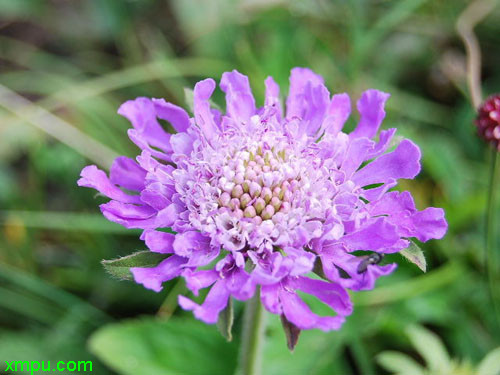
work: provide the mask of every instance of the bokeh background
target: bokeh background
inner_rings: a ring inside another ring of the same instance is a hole
[[[107,275],[99,261],[125,255],[144,247],[136,231],[124,229],[101,218],[97,205],[105,201],[90,190],[75,186],[82,167],[92,162],[106,168],[117,153],[134,157],[138,151],[125,134],[130,124],[115,113],[121,102],[139,96],[161,97],[185,107],[185,88],[206,77],[220,78],[221,72],[235,68],[249,76],[257,99],[262,102],[265,76],[271,75],[286,89],[290,69],[295,66],[308,66],[323,75],[331,92],[348,92],[354,99],[366,88],[377,88],[391,93],[384,128],[398,127],[400,134],[417,142],[423,150],[423,171],[415,181],[403,181],[400,188],[413,191],[419,209],[431,205],[445,208],[450,227],[446,238],[423,245],[429,267],[426,274],[397,255],[393,259],[401,264],[395,273],[379,281],[376,290],[354,294],[355,311],[340,332],[304,331],[293,355],[288,352],[277,316],[269,316],[264,361],[264,374],[418,374],[415,363],[436,374],[476,374],[477,364],[500,343],[500,329],[489,298],[484,261],[483,232],[490,152],[474,133],[474,113],[465,86],[465,53],[455,28],[457,18],[469,2],[462,0],[309,0],[189,0],[169,1],[137,0],[1,0],[0,5],[0,361],[0,371],[6,360],[93,360],[93,374],[232,374],[235,368],[242,306],[236,305],[235,338],[227,344],[214,326],[205,326],[176,307],[176,295],[184,290],[183,282],[171,281],[159,295],[129,282],[116,280]],[[500,10],[497,6],[476,29],[483,53],[483,89],[486,94],[500,90]],[[222,105],[220,92],[214,99]]]

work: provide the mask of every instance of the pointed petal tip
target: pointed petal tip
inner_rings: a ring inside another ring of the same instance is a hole
[[[294,78],[299,78],[311,81],[316,84],[323,84],[324,80],[322,76],[314,72],[312,69],[304,67],[295,67],[291,69],[290,78],[291,81],[293,77]]]
[[[194,88],[194,92],[200,94],[200,99],[208,99],[211,95],[214,90],[215,90],[216,84],[215,80],[211,78],[206,78],[206,79],[199,81],[196,83]]]
[[[150,274],[150,270],[146,268],[138,267],[133,267],[129,269],[134,278],[135,282],[142,285],[146,288],[154,291],[158,293],[162,291],[163,287],[159,281],[151,278],[149,274]]]

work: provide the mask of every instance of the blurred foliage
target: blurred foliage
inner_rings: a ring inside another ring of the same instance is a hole
[[[141,374],[160,375],[176,375],[180,374],[193,375],[230,374],[234,372],[238,355],[237,348],[234,343],[230,344],[212,327],[191,318],[179,318],[173,317],[167,321],[160,321],[151,319],[133,320],[107,326],[94,335],[90,341],[89,348],[120,374],[131,375]]]
[[[340,332],[304,331],[293,355],[288,352],[278,316],[269,316],[264,362],[266,374],[383,374],[410,358],[423,369],[418,353],[431,365],[419,344],[402,333],[413,324],[424,325],[441,338],[438,349],[465,363],[479,363],[489,352],[500,345],[500,329],[494,315],[486,287],[482,235],[488,158],[486,146],[476,138],[472,124],[474,113],[466,97],[463,47],[455,32],[455,21],[468,1],[392,0],[221,0],[213,1],[191,0],[165,1],[141,0],[0,0],[0,247],[0,360],[93,360],[96,374],[230,373],[234,370],[242,308],[236,303],[235,339],[226,344],[214,326],[204,326],[176,307],[176,294],[185,287],[173,281],[159,295],[132,283],[109,278],[99,261],[120,257],[144,248],[135,231],[128,231],[100,217],[97,204],[105,201],[89,190],[75,187],[81,168],[95,158],[104,166],[106,162],[95,155],[125,154],[133,157],[138,151],[126,137],[127,121],[115,114],[120,102],[139,96],[161,97],[184,106],[184,88],[207,76],[219,78],[223,71],[235,68],[250,76],[257,100],[262,102],[266,75],[273,75],[286,93],[288,74],[292,66],[308,66],[324,76],[331,91],[350,93],[355,99],[363,89],[374,87],[391,93],[384,127],[398,127],[399,134],[415,140],[423,150],[423,171],[416,180],[402,182],[401,189],[411,189],[420,208],[429,205],[444,207],[451,227],[445,239],[421,245],[426,255],[428,273],[424,274],[400,257],[388,258],[400,262],[397,272],[379,281],[377,290],[354,294],[355,312]],[[476,29],[483,52],[483,74],[485,94],[500,88],[500,10],[498,6]],[[390,350],[411,357],[388,358],[377,354]],[[57,118],[39,115],[42,108]],[[213,100],[223,106],[219,91]],[[136,319],[143,314],[158,316]]]

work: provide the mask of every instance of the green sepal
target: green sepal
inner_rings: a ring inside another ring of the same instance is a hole
[[[280,317],[282,325],[284,330],[287,342],[287,347],[292,353],[294,349],[298,342],[298,341],[301,331],[298,327],[289,321],[287,319],[283,313]]]
[[[130,271],[130,267],[155,267],[163,260],[170,256],[170,254],[163,254],[152,252],[148,250],[144,250],[119,258],[111,260],[102,260],[101,262],[106,271],[112,276],[121,280],[132,280],[133,276]]]
[[[425,257],[423,252],[421,248],[414,242],[410,240],[410,246],[407,248],[400,251],[400,254],[403,256],[412,263],[416,265],[418,267],[424,272],[426,272],[426,268],[427,266]]]
[[[217,322],[217,326],[221,334],[225,337],[228,342],[232,341],[232,328],[234,320],[234,315],[233,302],[231,298],[229,298],[228,303],[225,309],[220,312],[219,317]]]

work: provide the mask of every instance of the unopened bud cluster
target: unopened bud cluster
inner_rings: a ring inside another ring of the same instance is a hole
[[[492,143],[497,150],[500,151],[500,94],[496,94],[488,98],[479,109],[476,124],[478,128],[479,135],[488,142]]]
[[[221,193],[218,199],[219,207],[231,210],[236,217],[253,219],[256,224],[260,224],[264,220],[269,220],[278,212],[287,213],[290,209],[294,192],[298,189],[300,183],[296,178],[296,174],[286,161],[287,157],[285,150],[276,153],[274,149],[263,150],[260,146],[244,151],[237,151],[227,162],[223,168],[222,175],[218,180],[218,187]]]

